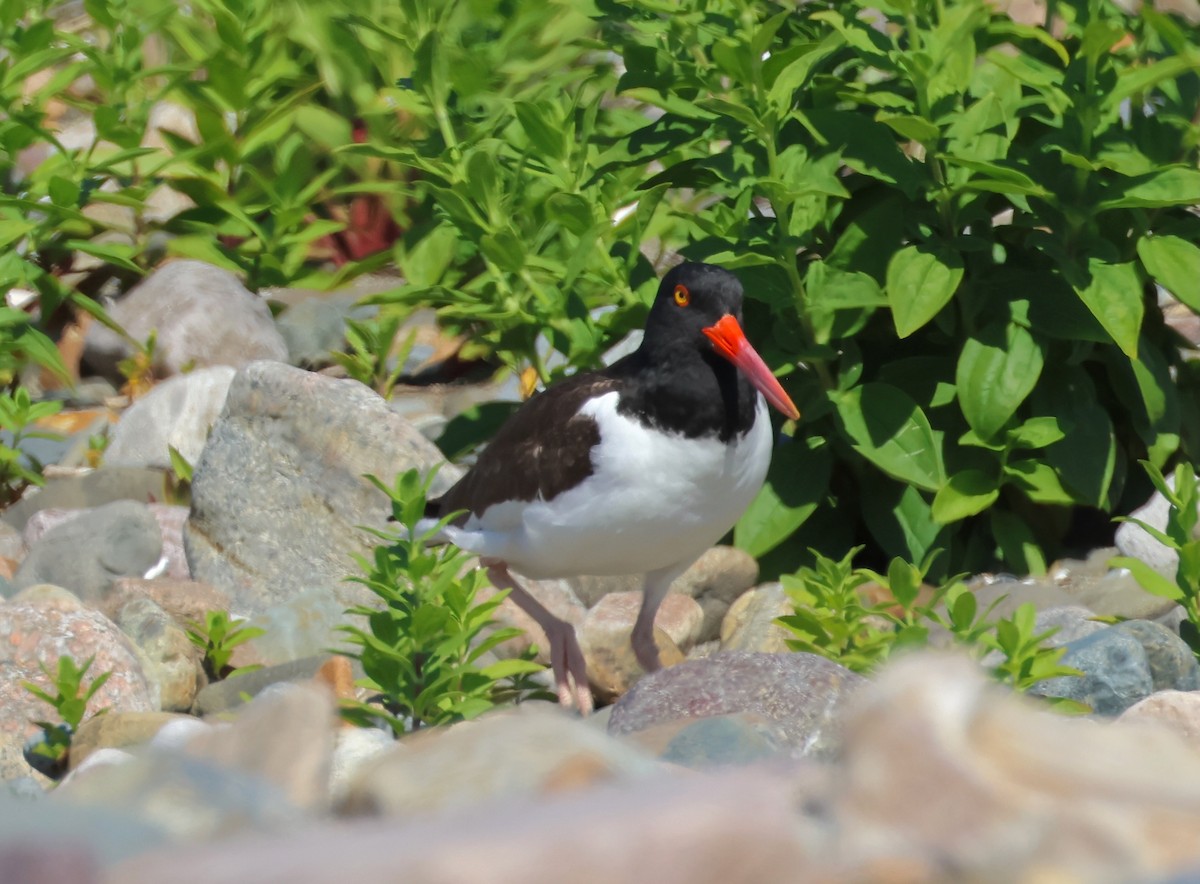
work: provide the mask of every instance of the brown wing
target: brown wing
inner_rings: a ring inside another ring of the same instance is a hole
[[[593,468],[591,453],[600,440],[599,428],[592,418],[578,413],[585,400],[618,388],[619,382],[603,375],[583,374],[566,380],[531,398],[505,423],[483,451],[470,471],[439,499],[430,502],[426,515],[437,515],[462,510],[477,516],[496,503],[512,500],[552,499],[591,475]]]

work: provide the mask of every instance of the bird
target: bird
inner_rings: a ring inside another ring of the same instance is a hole
[[[520,585],[513,572],[527,579],[644,574],[643,600],[630,637],[635,657],[647,673],[662,668],[653,633],[655,615],[672,582],[733,526],[763,485],[771,456],[773,433],[767,403],[793,421],[801,417],[796,405],[747,339],[742,328],[743,287],[733,272],[708,264],[687,261],[664,274],[646,320],[642,342],[636,350],[604,368],[567,377],[525,401],[500,428],[460,480],[439,497],[430,500],[415,530],[476,555],[496,588],[502,590],[545,631],[558,700],[565,707],[575,706],[586,716],[593,708],[585,661],[573,627],[551,613]]]

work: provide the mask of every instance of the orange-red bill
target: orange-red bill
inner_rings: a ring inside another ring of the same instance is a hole
[[[738,321],[731,314],[726,314],[715,325],[701,329],[712,342],[717,353],[734,364],[764,396],[768,402],[787,417],[794,420],[800,418],[800,412],[763,360],[748,341]]]

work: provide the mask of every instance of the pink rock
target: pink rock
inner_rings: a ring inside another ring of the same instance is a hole
[[[594,641],[602,636],[621,637],[627,642],[642,603],[642,592],[616,592],[605,596],[588,613],[583,622],[582,628],[585,640]],[[686,653],[695,643],[705,616],[699,604],[692,597],[670,592],[664,599],[655,617],[655,626],[669,636],[682,652]]]
[[[39,664],[55,672],[60,655],[67,655],[80,664],[94,656],[85,684],[104,672],[113,673],[88,705],[89,715],[104,708],[125,711],[152,711],[151,693],[132,644],[112,621],[79,603],[51,598],[38,605],[11,604],[0,608],[0,685],[0,778],[29,775],[30,769],[22,757],[23,742],[38,731],[32,720],[55,720],[54,710],[23,687],[23,681],[30,681],[53,694],[54,690]]]
[[[1173,690],[1166,690],[1152,694],[1127,709],[1119,716],[1118,721],[1152,721],[1165,726],[1179,734],[1194,748],[1200,751],[1200,692],[1188,692]]]

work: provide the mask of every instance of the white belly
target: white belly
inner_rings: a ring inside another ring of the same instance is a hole
[[[447,537],[465,550],[505,560],[514,570],[533,578],[644,573],[682,562],[689,563],[730,529],[756,495],[765,478],[771,451],[771,427],[764,400],[758,396],[756,420],[751,431],[730,444],[651,431],[616,411],[619,393],[611,392],[589,402],[582,411],[596,419],[602,443],[593,449],[593,473],[582,484],[547,501],[509,502],[491,507],[478,517],[472,516],[461,529],[448,529]]]

